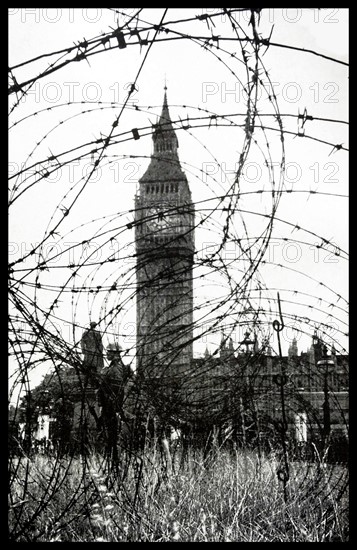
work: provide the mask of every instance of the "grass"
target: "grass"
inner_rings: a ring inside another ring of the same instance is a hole
[[[93,542],[297,542],[348,542],[347,497],[346,481],[348,473],[345,466],[314,463],[291,463],[287,503],[284,502],[282,483],[276,477],[277,462],[274,457],[259,459],[254,452],[238,450],[233,453],[223,450],[215,450],[205,460],[201,452],[190,450],[184,460],[179,451],[173,458],[173,472],[168,476],[158,449],[150,449],[143,455],[123,455],[118,469],[109,468],[107,462],[98,454],[83,457],[58,459],[39,455],[33,457],[12,459],[10,470],[10,482],[11,496],[9,518],[10,540],[18,542]]]

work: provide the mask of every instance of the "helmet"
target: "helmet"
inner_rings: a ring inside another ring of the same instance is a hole
[[[111,342],[113,343],[109,343],[109,345],[107,347],[107,351],[118,352],[122,351],[121,350],[121,346],[117,343],[119,342]]]

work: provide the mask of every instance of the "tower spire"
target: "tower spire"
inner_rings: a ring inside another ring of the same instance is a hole
[[[153,134],[154,150],[154,155],[169,154],[177,155],[178,141],[171,120],[167,99],[167,92],[166,79],[165,77],[164,96],[162,110],[160,117]]]
[[[167,87],[165,81],[164,94],[161,113],[156,123],[152,125],[153,129],[152,137],[153,141],[153,150],[150,163],[146,171],[140,180],[141,187],[145,192],[152,187],[146,187],[148,183],[155,184],[155,193],[160,193],[161,197],[163,192],[167,193],[166,189],[171,189],[171,183],[175,183],[175,188],[180,187],[190,203],[191,199],[191,193],[188,185],[187,178],[181,167],[177,149],[179,145],[170,115],[167,96]],[[156,185],[160,184],[156,192]]]

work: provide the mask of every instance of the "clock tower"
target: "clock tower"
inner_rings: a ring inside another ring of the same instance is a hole
[[[194,208],[187,179],[181,167],[177,151],[179,144],[170,117],[165,86],[164,101],[160,118],[154,126],[153,139],[153,153],[147,170],[139,181],[139,189],[135,199],[135,229],[137,290],[136,305],[137,372],[149,387],[153,389],[164,400],[173,394],[174,390],[179,390],[192,364],[193,310],[192,274],[194,250]]]

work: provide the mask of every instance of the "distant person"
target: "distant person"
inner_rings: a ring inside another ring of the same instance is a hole
[[[107,452],[115,458],[117,455],[117,446],[119,434],[123,434],[125,427],[121,424],[126,417],[123,409],[125,404],[125,392],[130,375],[130,368],[123,363],[121,356],[121,349],[117,342],[109,344],[107,351],[107,358],[109,362],[109,366],[105,367],[102,372],[101,383],[97,394],[98,402],[101,412],[102,434],[106,447]]]
[[[103,350],[102,337],[99,331],[95,330],[97,323],[91,321],[89,329],[85,330],[81,339],[81,347],[84,358],[83,359],[83,368],[86,373],[90,374],[100,373],[104,365],[103,354]]]

